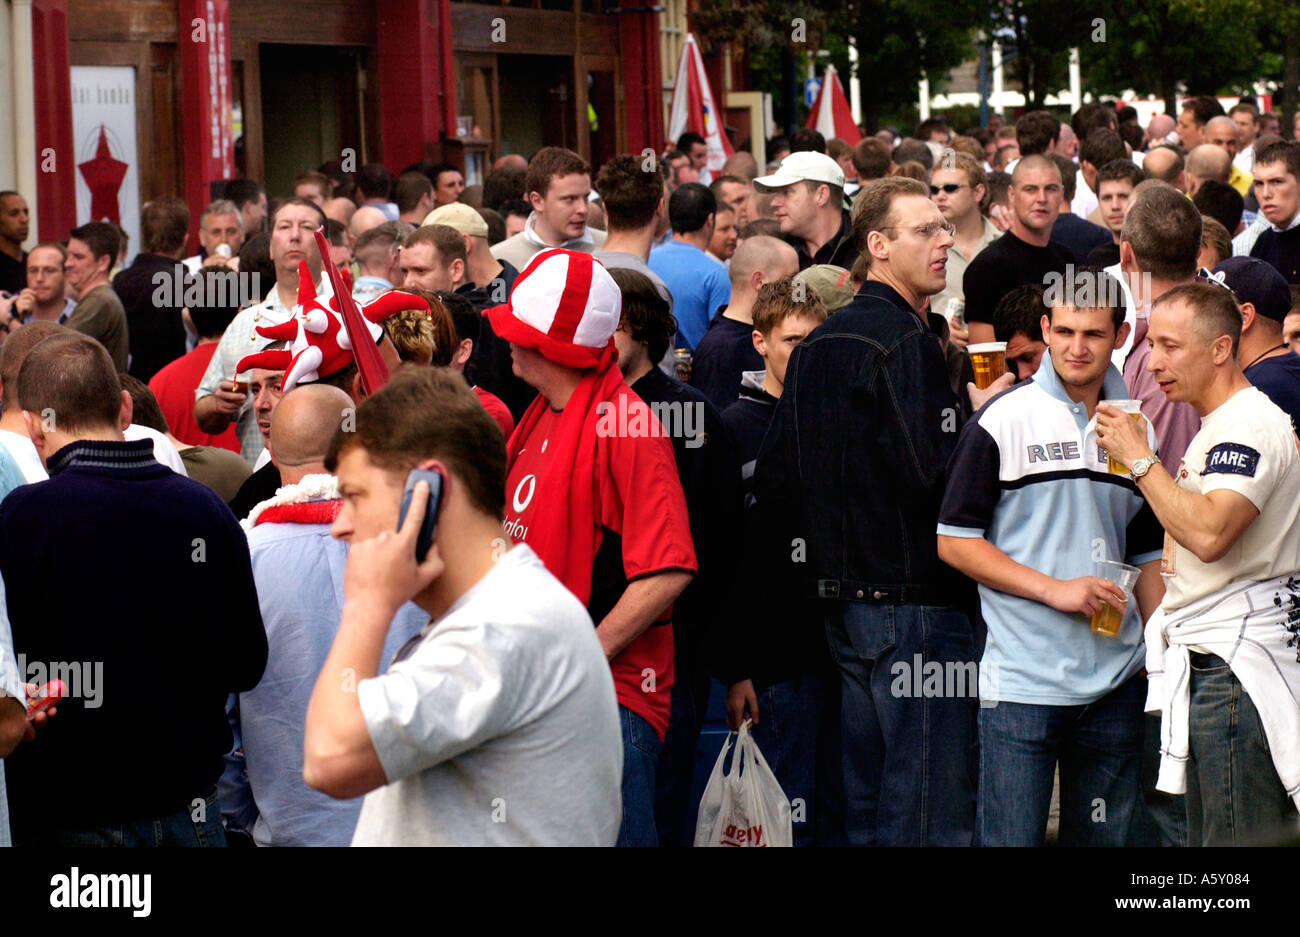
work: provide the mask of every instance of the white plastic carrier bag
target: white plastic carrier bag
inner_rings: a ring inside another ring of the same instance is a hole
[[[698,812],[694,846],[734,846],[741,847],[792,846],[792,821],[789,801],[751,736],[747,719],[740,727],[734,748],[731,743],[733,733],[728,734],[708,782]],[[730,771],[724,771],[726,757],[730,749],[733,753]]]

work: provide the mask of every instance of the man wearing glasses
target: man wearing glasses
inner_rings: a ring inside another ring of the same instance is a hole
[[[963,276],[968,265],[980,251],[1001,236],[1001,230],[980,212],[988,189],[985,174],[975,159],[966,154],[945,149],[931,175],[930,194],[943,216],[955,229],[955,240],[947,255],[946,287],[930,300],[931,311],[946,315],[948,300],[964,300]]]
[[[917,179],[893,177],[870,182],[858,195],[853,224],[867,278],[851,302],[810,333],[790,354],[783,392],[757,459],[753,488],[758,523],[783,547],[779,560],[790,564],[792,578],[818,607],[801,627],[824,627],[842,698],[824,770],[830,783],[822,816],[843,814],[843,837],[852,845],[970,845],[973,830],[974,794],[968,760],[974,743],[975,683],[938,693],[922,688],[921,672],[974,673],[974,637],[971,619],[960,603],[974,603],[971,584],[938,560],[935,527],[960,419],[943,352],[922,311],[929,297],[943,289],[953,230]]]
[[[782,236],[796,249],[800,271],[814,265],[829,264],[851,269],[858,256],[850,213],[844,206],[844,173],[836,161],[823,153],[800,151],[785,158],[775,173],[754,179],[756,192],[771,192],[770,210],[780,223]]]
[[[963,280],[971,343],[994,342],[993,313],[1000,299],[1017,286],[1035,282],[1046,286],[1063,274],[1075,258],[1067,249],[1051,242],[1051,234],[1063,197],[1063,186],[1059,169],[1047,156],[1036,154],[1019,160],[1012,175],[1012,204],[1014,217],[1011,228],[974,258],[966,269]]]

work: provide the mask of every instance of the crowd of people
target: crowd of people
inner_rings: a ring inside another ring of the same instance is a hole
[[[689,132],[657,158],[621,154],[596,167],[564,147],[500,158],[480,186],[450,165],[320,167],[272,198],[253,180],[235,180],[198,217],[199,253],[189,255],[190,208],[174,196],[145,203],[134,260],[117,225],[94,220],[31,248],[23,196],[0,191],[0,802],[0,844],[195,845],[500,844],[691,845],[697,748],[713,681],[726,687],[726,724],[749,729],[787,797],[795,845],[1042,845],[1055,791],[1062,845],[1184,845],[1294,842],[1300,825],[1300,141],[1282,141],[1253,103],[1194,98],[1141,128],[1132,110],[1088,103],[1064,121],[1043,110],[955,135],[941,118],[847,143],[807,130],[768,142],[766,167],[745,150],[710,168],[706,140]],[[972,348],[1000,352],[1006,374],[976,383]],[[56,678],[63,696],[29,712]]]

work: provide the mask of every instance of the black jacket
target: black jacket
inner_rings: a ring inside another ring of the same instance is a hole
[[[130,266],[118,273],[111,284],[125,310],[131,360],[127,372],[146,383],[165,365],[186,353],[186,335],[182,317],[184,289],[190,278],[183,265],[171,258],[156,254],[140,253]]]
[[[759,455],[754,478],[754,496],[767,528],[781,531],[791,544],[791,563],[806,595],[890,604],[958,605],[953,586],[962,578],[937,558],[936,524],[945,484],[945,469],[961,424],[958,401],[950,385],[946,360],[936,335],[892,287],[868,280],[850,304],[836,312],[794,349],[789,361],[783,393]]]
[[[738,555],[736,537],[742,518],[741,474],[737,456],[717,411],[701,392],[664,374],[658,367],[654,367],[631,386],[638,396],[654,410],[656,404],[676,405],[671,409],[685,416],[685,407],[695,408],[691,419],[682,426],[697,433],[691,438],[665,424],[670,433],[679,476],[687,504],[690,529],[697,557],[698,572],[673,605],[674,640],[677,663],[703,667],[718,636],[716,625],[734,612]]]
[[[830,241],[819,249],[815,255],[809,255],[803,238],[788,235],[784,238],[795,250],[799,260],[799,269],[803,270],[814,265],[829,264],[851,270],[859,254],[859,249],[855,239],[849,210],[843,208],[840,228]]]

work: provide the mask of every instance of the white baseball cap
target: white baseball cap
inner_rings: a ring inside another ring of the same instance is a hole
[[[781,188],[802,181],[813,181],[841,187],[845,184],[844,172],[835,160],[826,155],[812,151],[802,151],[791,154],[784,159],[775,173],[754,179],[755,184],[770,188]]]

